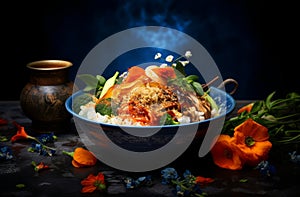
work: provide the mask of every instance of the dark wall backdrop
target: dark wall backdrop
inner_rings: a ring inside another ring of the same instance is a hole
[[[2,39],[1,46],[2,50],[1,81],[1,95],[0,100],[18,100],[22,89],[28,80],[29,72],[25,66],[28,62],[45,59],[62,59],[71,61],[74,65],[71,70],[70,77],[72,81],[82,61],[92,48],[109,36],[132,27],[147,25],[163,26],[178,29],[194,38],[205,47],[215,61],[224,78],[235,78],[239,83],[239,88],[233,96],[237,99],[262,99],[275,90],[278,97],[284,96],[289,92],[294,91],[299,92],[299,79],[297,71],[299,53],[298,44],[298,37],[299,15],[295,1],[224,0],[220,1],[212,0],[208,1],[196,0],[119,0],[101,1],[87,0],[53,1],[9,1],[6,6],[2,6]]]

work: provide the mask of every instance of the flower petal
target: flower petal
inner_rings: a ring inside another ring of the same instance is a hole
[[[263,142],[256,142],[254,146],[249,147],[245,145],[241,144],[237,145],[239,149],[240,153],[239,153],[241,158],[249,165],[251,166],[255,166],[259,164],[261,161],[266,159],[270,150],[272,146],[271,142],[269,141],[265,141]]]
[[[17,133],[13,136],[11,138],[11,142],[14,142],[20,139],[27,139],[28,137],[28,135],[25,130],[24,127],[21,126],[16,123],[14,124],[16,125],[18,129]]]
[[[88,150],[81,147],[77,147],[74,151],[73,159],[78,163],[82,165],[89,166],[95,165],[97,161],[97,158]]]
[[[92,174],[91,173],[88,177],[81,181],[81,184],[84,186],[90,185],[94,185],[94,183],[96,180],[96,176],[95,176]]]
[[[239,114],[245,111],[249,113],[251,110],[254,104],[255,103],[250,103],[238,109],[237,113]]]
[[[253,120],[254,119],[249,118],[242,123],[236,127],[235,126],[234,132],[235,138],[237,134],[240,137],[247,137],[249,136],[253,138],[256,142],[265,141],[269,139],[269,137],[268,128],[260,124]]]
[[[242,161],[237,153],[236,148],[230,136],[228,135],[220,135],[217,141],[211,150],[213,160],[215,164],[222,168],[224,168],[234,170],[242,169],[243,162]]]
[[[88,186],[84,186],[81,190],[81,193],[91,193],[95,191],[96,189],[97,188],[93,185],[86,185]]]

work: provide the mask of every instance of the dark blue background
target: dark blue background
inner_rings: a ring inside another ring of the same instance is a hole
[[[217,64],[224,79],[233,78],[239,82],[238,91],[233,95],[235,99],[262,99],[275,90],[278,97],[284,97],[288,92],[295,91],[299,92],[299,81],[296,69],[298,65],[298,33],[296,29],[299,25],[297,8],[296,3],[271,1],[235,0],[226,0],[222,1],[172,0],[139,0],[83,1],[75,0],[71,1],[61,0],[59,1],[10,1],[6,7],[1,7],[8,12],[2,15],[2,38],[1,95],[0,100],[18,100],[21,91],[28,79],[29,72],[25,66],[28,62],[45,59],[62,59],[71,61],[74,65],[71,70],[70,77],[72,81],[81,63],[90,50],[107,37],[126,29],[143,25],[150,25],[163,26],[177,29],[191,36],[205,47]]]

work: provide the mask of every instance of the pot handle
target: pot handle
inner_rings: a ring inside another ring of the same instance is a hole
[[[231,92],[228,93],[231,95],[233,95],[236,91],[238,87],[238,85],[239,85],[237,81],[231,78],[229,78],[225,80],[216,88],[220,88],[224,87],[225,89],[225,86],[231,83],[235,84],[234,85],[234,86]]]

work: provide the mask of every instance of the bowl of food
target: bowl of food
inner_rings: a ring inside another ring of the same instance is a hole
[[[100,156],[102,159],[106,155],[121,149],[127,152],[142,153],[147,153],[154,152],[158,150],[162,152],[170,150],[174,150],[174,154],[179,154],[185,151],[191,144],[195,144],[199,147],[207,132],[213,123],[221,125],[226,115],[230,113],[235,107],[235,101],[231,95],[220,87],[228,83],[234,82],[237,87],[236,81],[232,79],[226,80],[216,87],[212,85],[214,80],[204,84],[201,84],[197,75],[193,74],[186,74],[184,62],[179,61],[175,64],[167,65],[166,64],[158,65],[130,66],[124,73],[117,70],[111,71],[110,76],[106,78],[100,75],[83,74],[77,77],[86,82],[86,87],[76,92],[66,100],[65,104],[67,111],[73,115],[76,128],[83,142],[88,145],[91,149],[104,155]],[[119,156],[122,157],[121,150]]]

